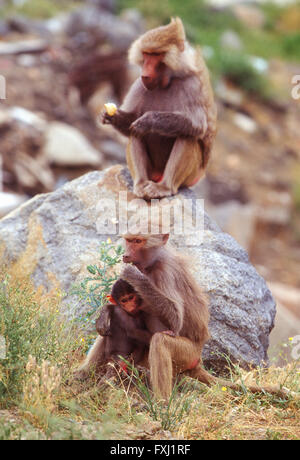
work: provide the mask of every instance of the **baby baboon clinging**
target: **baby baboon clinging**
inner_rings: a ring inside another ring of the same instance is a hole
[[[146,330],[143,315],[139,308],[140,308],[142,301],[130,284],[120,278],[113,286],[110,298],[111,302],[102,307],[100,315],[96,322],[96,330],[101,336],[105,337],[104,348],[104,361],[112,360],[120,363],[124,369],[124,362],[120,361],[120,356],[127,359],[131,356],[135,365],[141,361],[150,342],[151,334]]]

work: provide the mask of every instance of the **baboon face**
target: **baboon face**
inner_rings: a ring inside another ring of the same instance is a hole
[[[138,266],[142,264],[145,259],[145,251],[146,239],[145,239],[141,237],[136,237],[132,238],[126,238],[125,241],[125,253],[123,257],[123,261],[126,263],[133,263],[133,264]]]
[[[134,314],[138,312],[140,303],[140,299],[137,295],[133,293],[129,293],[129,294],[122,296],[118,301],[121,308],[130,314]]]
[[[143,52],[143,59],[142,72],[141,76],[142,82],[145,88],[150,91],[156,89],[157,87],[164,88],[168,86],[170,79],[169,73],[167,67],[163,61],[164,57],[164,53],[151,53]]]
[[[163,246],[167,243],[170,234],[160,234],[158,235],[152,235],[146,238],[144,235],[124,236],[125,244],[125,253],[123,257],[124,263],[131,263],[135,265],[138,269],[142,271],[151,266],[158,260],[161,251]]]

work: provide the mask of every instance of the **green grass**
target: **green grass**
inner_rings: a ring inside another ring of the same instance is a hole
[[[61,11],[68,10],[77,6],[79,2],[75,0],[29,0],[22,4],[18,6],[13,4],[13,1],[7,0],[4,7],[1,9],[0,7],[0,16],[6,17],[14,14],[23,15],[33,19],[47,19],[52,17],[60,13]]]

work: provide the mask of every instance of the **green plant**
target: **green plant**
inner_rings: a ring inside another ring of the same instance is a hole
[[[79,317],[77,321],[84,322],[93,320],[96,313],[107,301],[106,297],[109,293],[113,283],[117,280],[118,275],[114,269],[115,266],[121,262],[122,255],[124,251],[122,246],[114,246],[109,240],[101,243],[99,251],[99,264],[96,264],[87,266],[87,271],[93,276],[86,277],[80,284],[73,287],[70,293],[72,295],[76,295],[81,302],[90,306],[90,310],[85,314]]]

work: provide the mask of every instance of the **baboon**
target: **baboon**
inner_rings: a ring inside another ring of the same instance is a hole
[[[201,356],[203,346],[209,337],[208,324],[209,317],[207,296],[197,284],[189,270],[184,258],[167,247],[168,235],[158,235],[125,235],[126,250],[122,260],[127,264],[122,271],[121,277],[131,284],[143,300],[147,312],[157,317],[166,325],[173,334],[166,334],[162,332],[155,333],[151,339],[149,353],[149,362],[152,387],[156,395],[163,398],[168,398],[171,393],[173,376],[181,372],[186,372],[207,384],[212,383],[213,377],[203,369]]]
[[[134,193],[139,197],[147,199],[164,197],[176,194],[179,187],[194,185],[203,175],[207,165],[216,131],[216,108],[207,68],[203,59],[200,49],[194,50],[186,40],[183,24],[179,18],[175,18],[167,25],[148,31],[133,43],[129,51],[129,61],[142,67],[141,76],[132,85],[120,109],[112,116],[104,112],[101,119],[104,124],[111,124],[122,133],[129,137],[127,152],[127,161],[134,183]]]
[[[131,356],[135,365],[141,361],[150,342],[151,334],[146,330],[143,318],[142,313],[139,309],[142,301],[130,284],[120,278],[114,284],[112,290],[110,299],[112,303],[104,305],[101,310],[99,318],[96,321],[96,329],[99,334],[105,338],[105,360],[111,360],[119,362],[121,356],[127,359]],[[125,363],[121,361],[123,369]]]

